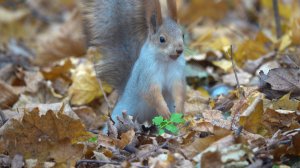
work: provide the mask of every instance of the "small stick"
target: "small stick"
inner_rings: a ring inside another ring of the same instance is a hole
[[[230,56],[232,64],[233,69],[237,84],[237,88],[239,92],[239,93],[243,98],[244,100],[245,98],[246,97],[244,92],[242,90],[240,86],[239,79],[238,79],[236,66],[234,62],[233,55],[233,47],[231,44],[230,49]],[[233,131],[233,126],[235,122],[235,120],[237,113],[240,110],[237,110],[234,114],[232,119],[231,126],[230,126]],[[242,106],[241,104],[239,108],[243,107]]]
[[[276,27],[276,31],[277,39],[278,39],[280,38],[282,33],[280,19],[278,4],[278,0],[272,0],[273,4],[274,15]]]
[[[107,96],[104,90],[101,79],[96,77],[97,80],[100,86],[101,91],[103,94],[103,96],[108,106],[109,110],[113,109],[112,108],[112,105],[110,104]],[[94,55],[93,56],[93,65],[95,73],[97,73],[96,70],[95,65],[96,59]]]
[[[231,44],[230,49],[230,55],[229,53],[231,60],[233,69],[237,84],[237,88],[239,91],[240,95],[244,96],[242,97],[245,98],[244,92],[242,91],[240,85],[239,80],[237,74],[237,70],[236,66],[234,62],[233,55],[233,47]]]

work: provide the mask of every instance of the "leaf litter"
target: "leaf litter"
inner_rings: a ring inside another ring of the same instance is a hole
[[[17,1],[0,0],[0,118],[0,163],[1,167],[154,167],[247,167],[251,168],[262,167],[298,167],[300,163],[300,61],[299,53],[300,29],[299,0],[278,0],[278,4],[282,35],[277,38],[273,7],[270,0],[252,1],[241,0],[217,1],[193,0],[189,1],[178,0],[179,8],[180,22],[184,28],[186,45],[185,50],[186,59],[188,63],[186,71],[188,84],[184,118],[176,116],[170,119],[176,123],[186,121],[182,124],[169,126],[161,135],[157,134],[158,130],[149,123],[137,124],[125,112],[118,118],[121,124],[116,126],[110,121],[107,127],[108,135],[101,131],[118,96],[105,82],[101,88],[93,67],[94,62],[101,59],[101,54],[93,48],[88,49],[79,8],[75,0],[50,1],[42,0],[21,2]],[[230,45],[234,46],[232,57],[236,65],[236,71],[227,52]],[[154,123],[161,124],[164,120],[158,116]],[[237,87],[236,72],[241,86]]]

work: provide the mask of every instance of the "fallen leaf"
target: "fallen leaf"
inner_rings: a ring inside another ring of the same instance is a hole
[[[15,89],[1,80],[0,81],[0,88],[1,92],[0,97],[0,108],[5,109],[10,108],[18,99],[19,98],[18,93],[15,92]]]
[[[219,61],[213,61],[212,63],[216,66],[220,68],[225,72],[229,72],[231,70],[232,66],[232,62],[228,60],[224,59],[223,59]]]
[[[71,103],[77,105],[83,105],[89,103],[95,99],[96,98],[101,96],[100,86],[99,86],[95,73],[93,65],[89,62],[85,62],[87,63],[82,63],[78,65],[72,74],[72,80],[73,82],[69,89],[69,95],[71,98]]]
[[[25,159],[34,158],[38,159],[39,165],[50,159],[49,156],[59,165],[75,165],[75,162],[83,156],[83,145],[76,142],[87,140],[91,135],[87,132],[86,132],[84,127],[81,123],[79,119],[70,107],[61,103],[49,104],[29,107],[31,106],[28,105],[24,108],[23,113],[8,121],[4,126],[0,128],[0,132],[3,137],[1,140],[6,146],[6,151],[12,156],[18,153],[22,154]]]
[[[242,85],[246,85],[250,83],[250,78],[251,80],[252,75],[248,73],[243,71],[240,71],[236,73],[237,76],[240,84]],[[236,78],[234,72],[231,73],[226,75],[225,74],[222,78],[223,82],[230,85],[231,86],[236,86],[237,84]]]
[[[263,108],[263,102],[261,97],[257,97],[248,107],[240,116],[240,125],[244,127],[244,129],[252,133],[262,133],[260,132],[262,128],[261,124],[264,111]]]
[[[188,145],[182,147],[182,151],[188,158],[192,158],[198,154],[198,153],[203,151],[213,143],[222,138],[230,134],[230,131],[226,129],[216,126],[214,126],[213,132],[210,133],[213,134],[209,136],[204,138],[198,138],[193,141],[193,142]]]
[[[121,134],[120,139],[109,137],[105,135],[101,134],[98,135],[98,141],[99,145],[107,147],[111,147],[115,148],[124,149],[127,145],[131,143],[135,135],[135,133],[133,129],[130,130],[126,132]]]
[[[216,20],[223,18],[226,14],[228,10],[228,7],[225,1],[213,1],[197,0],[193,0],[187,5],[189,6],[184,6],[184,8],[180,9],[182,12],[180,12],[180,20],[185,24],[190,24],[194,22],[202,16],[205,17],[209,17]],[[211,10],[209,9],[215,9],[215,11]],[[214,12],[217,11],[219,12]]]
[[[299,96],[300,94],[300,74],[299,76],[300,69],[298,68],[277,68],[269,71],[270,72],[266,75],[262,72],[260,72],[260,89],[263,93],[267,94],[267,96],[272,98],[272,92],[279,92],[283,95],[290,92],[292,96]]]

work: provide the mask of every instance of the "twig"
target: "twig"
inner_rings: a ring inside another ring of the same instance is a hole
[[[237,74],[237,70],[236,66],[234,62],[233,55],[233,47],[231,44],[230,49],[230,54],[229,54],[231,59],[233,70],[236,80],[237,84],[237,88],[241,96],[242,95],[244,99],[245,97],[243,90],[242,92],[239,81]]]
[[[276,27],[276,31],[277,39],[278,39],[280,38],[282,33],[280,19],[278,4],[278,0],[272,0],[273,4],[274,16]]]
[[[101,91],[103,94],[103,96],[108,106],[109,110],[113,109],[112,108],[112,105],[110,104],[107,96],[104,90],[101,79],[96,77],[97,80],[99,84]],[[94,55],[93,56],[93,66],[95,73],[97,73],[96,70],[95,65],[96,67],[96,59]]]
[[[75,166],[75,168],[78,168],[80,165],[85,163],[90,164],[98,164],[102,166],[103,165],[107,164],[118,165],[122,165],[120,163],[116,162],[105,161],[91,160],[81,160],[77,161],[77,162]]]

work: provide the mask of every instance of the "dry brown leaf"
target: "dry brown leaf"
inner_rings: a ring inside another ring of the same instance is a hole
[[[15,92],[15,89],[1,80],[0,81],[0,88],[1,92],[0,97],[0,108],[5,109],[10,108],[16,101],[17,103],[18,97],[19,99],[18,93]]]
[[[74,11],[69,19],[64,24],[49,30],[49,31],[44,33],[38,40],[37,45],[38,43],[38,49],[37,56],[34,61],[36,63],[40,65],[47,65],[51,64],[56,61],[69,57],[74,56],[83,56],[86,51],[86,43],[85,37],[83,33],[80,13],[78,11]]]
[[[300,126],[297,120],[298,115],[297,115],[295,111],[285,110],[276,110],[270,109],[268,108],[265,112],[263,118],[263,123],[264,125],[272,135],[275,133],[279,130],[288,131],[286,130],[291,130],[295,128],[299,128]]]
[[[227,136],[217,141],[204,151],[194,158],[195,161],[200,161],[200,166],[203,167],[207,168],[214,167],[224,167],[222,166],[229,167],[236,166],[241,167],[245,167],[249,164],[247,160],[248,159],[252,157],[253,157],[249,149],[241,144],[238,144],[238,143],[232,134]]]
[[[121,138],[118,142],[117,140],[117,145],[116,143],[117,147],[121,148],[119,149],[124,149],[127,145],[131,143],[135,135],[135,133],[133,129],[130,130],[125,133],[123,133],[121,134]]]
[[[299,72],[300,74],[300,69],[298,68],[277,68],[270,70],[266,76],[262,71],[259,73],[260,77],[260,90],[268,96],[266,97],[273,98],[278,98],[277,95],[281,95],[281,96],[290,92],[291,92],[292,96],[299,96],[300,94],[300,77]]]
[[[87,140],[91,135],[87,132],[86,132],[84,127],[81,123],[79,119],[70,107],[61,103],[50,104],[35,106],[28,106],[21,111],[24,113],[8,121],[0,130],[2,137],[1,141],[5,144],[7,152],[12,156],[18,153],[22,154],[25,159],[36,158],[40,164],[52,158],[58,165],[75,165],[75,161],[79,159],[83,156],[83,145],[77,143],[77,142]]]
[[[39,72],[25,71],[25,75],[24,80],[26,84],[26,91],[33,93],[37,93],[39,91],[41,83],[45,80],[44,79],[41,73]]]
[[[74,66],[71,60],[70,59],[66,59],[68,60],[65,60],[61,63],[50,68],[43,68],[41,72],[42,72],[42,73],[45,78],[45,79],[49,80],[53,80],[59,77],[64,77],[65,79],[65,75],[68,73],[70,73],[71,68],[75,67]]]
[[[41,104],[54,103],[61,102],[62,98],[62,96],[55,93],[53,87],[48,83],[44,81],[41,81],[38,85],[37,92],[32,92],[34,93],[28,92],[22,93],[19,98],[17,102],[15,103],[13,107],[16,108],[22,108],[26,106],[28,104]]]
[[[104,117],[97,116],[94,110],[90,107],[86,106],[81,106],[83,107],[77,107],[73,108],[74,111],[78,116],[84,124],[86,128],[86,129],[91,130],[97,130],[106,123],[101,119]]]
[[[197,0],[193,0],[187,5],[180,9],[180,21],[184,24],[190,24],[202,17],[208,17],[217,20],[222,19],[227,14],[228,8],[226,1],[215,1]],[[210,10],[213,9],[215,10]],[[219,12],[214,12],[217,11]]]
[[[98,141],[99,145],[106,147],[112,148],[111,147],[115,148],[116,147],[120,149],[124,149],[128,144],[130,144],[135,136],[135,133],[133,129],[130,130],[126,132],[121,134],[120,139],[109,137],[105,135],[101,134],[98,135]]]
[[[210,133],[214,134],[204,138],[199,138],[195,139],[192,143],[186,146],[183,146],[181,150],[188,158],[192,158],[200,152],[204,150],[208,147],[214,142],[230,134],[230,131],[226,129],[215,126],[213,132]]]

